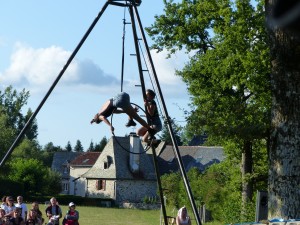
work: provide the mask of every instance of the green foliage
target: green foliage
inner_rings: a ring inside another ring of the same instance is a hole
[[[166,198],[167,205],[174,206],[178,208],[179,207],[178,196],[179,191],[180,175],[179,173],[172,173],[170,174],[166,174],[161,177],[161,182],[164,193],[167,199]]]
[[[50,153],[59,152],[57,151],[62,151],[62,148],[59,146],[53,146],[55,145],[51,142],[47,143],[43,148],[43,151]]]
[[[13,141],[14,137],[15,137],[16,131],[13,127],[9,127],[7,124],[8,118],[6,114],[1,113],[1,108],[3,108],[0,104],[0,131],[1,129],[0,136],[0,157],[3,158],[3,157]]]
[[[196,53],[181,71],[176,72],[185,81],[192,96],[192,102],[195,107],[188,119],[190,127],[196,134],[201,134],[204,130],[208,132],[209,136],[213,135],[228,138],[238,137],[242,139],[265,138],[270,125],[270,104],[271,106],[269,55],[267,44],[267,37],[264,27],[264,15],[263,8],[259,7],[255,10],[249,1],[239,0],[234,3],[230,1],[213,1],[209,0],[201,1],[186,0],[180,3],[165,0],[165,15],[156,16],[156,21],[151,27],[147,28],[148,33],[154,39],[155,43],[152,47],[159,50],[166,48],[172,53],[185,47],[189,51],[195,50]]]
[[[188,117],[188,135],[207,133],[210,141],[216,143],[225,144],[224,140],[235,144],[230,163],[245,169],[241,172],[236,169],[236,176],[231,175],[230,179],[226,182],[228,193],[220,191],[211,192],[216,196],[224,194],[228,200],[234,201],[232,206],[236,209],[240,208],[239,200],[243,197],[239,191],[265,186],[265,164],[259,159],[260,164],[251,165],[260,155],[266,160],[267,139],[270,131],[271,112],[270,61],[267,35],[265,29],[264,1],[260,0],[255,9],[249,0],[224,1],[208,0],[187,0],[176,3],[164,0],[165,7],[163,15],[156,16],[156,21],[146,30],[156,43],[151,47],[159,51],[166,49],[172,54],[179,50],[185,49],[189,53],[194,54],[182,70],[176,72],[187,85],[191,98],[193,107]],[[240,165],[234,160],[241,160],[241,154],[247,151],[251,152],[244,161],[248,163],[245,167]],[[220,209],[214,209],[215,216],[225,220]],[[251,192],[246,192],[247,198],[242,199],[245,201],[252,198]],[[224,214],[233,216],[230,212],[230,206],[225,208],[229,210]],[[243,180],[237,175],[244,174]],[[215,201],[209,206],[214,208]],[[254,168],[248,172],[246,168]],[[251,203],[243,202],[245,206]],[[241,210],[236,211],[239,215]],[[243,182],[243,189],[240,187]]]
[[[72,147],[70,141],[68,141],[67,145],[65,147],[66,151],[71,152],[72,151]]]
[[[182,127],[178,126],[176,123],[175,119],[170,119],[170,125],[172,128],[177,145],[182,145],[181,137],[181,133]],[[171,136],[169,130],[168,123],[167,125],[166,121],[162,129],[161,134],[159,137],[161,140],[165,141],[167,145],[172,145],[172,141]]]
[[[99,144],[95,144],[94,149],[93,151],[98,152],[102,152],[106,145],[108,141],[106,137],[104,136],[101,140]]]
[[[13,193],[18,193],[18,195],[24,195],[24,187],[23,183],[19,182],[15,182],[3,177],[0,177],[1,188],[0,189],[0,196],[8,196],[12,194]]]
[[[242,200],[241,196],[242,180],[240,169],[241,161],[240,147],[238,142],[232,142],[228,141],[223,143],[226,159],[218,164],[214,164],[201,174],[197,168],[191,168],[187,173],[188,178],[196,205],[199,206],[204,203],[206,207],[211,213],[214,220],[224,223],[254,221],[255,203],[255,194],[253,197],[252,201],[246,202],[244,210],[242,207]],[[167,197],[167,206],[179,208],[177,207],[184,205],[189,206],[189,202],[185,187],[180,173],[173,173],[162,176],[162,182],[164,190],[164,193]],[[264,141],[257,140],[253,142],[254,156],[254,160],[253,171],[247,179],[251,179],[255,182],[253,186],[254,190],[266,190],[267,186],[267,177],[268,171],[266,150]]]
[[[94,145],[95,144],[91,141],[89,146],[87,150],[89,152],[93,152],[95,148]]]
[[[17,90],[13,90],[13,86],[8,86],[8,87],[3,90],[5,91],[0,91],[0,114],[2,115],[6,115],[6,127],[14,129],[16,134],[20,133],[24,126],[27,121],[32,114],[31,108],[30,110],[29,108],[25,116],[21,113],[23,109],[23,108],[27,103],[27,101],[29,97],[29,92],[24,89],[20,92],[17,92]],[[25,133],[25,137],[26,137],[32,140],[36,138],[37,136],[37,127],[36,120],[33,120],[32,123],[28,127]]]
[[[76,144],[74,147],[74,151],[77,152],[83,152],[83,147],[80,140],[78,140],[77,139]]]
[[[46,167],[39,161],[35,159],[27,159],[17,158],[10,162],[10,166],[8,178],[12,181],[22,183],[24,186],[24,191],[26,195],[37,194],[55,194],[59,193],[61,189],[60,184],[60,176]]]

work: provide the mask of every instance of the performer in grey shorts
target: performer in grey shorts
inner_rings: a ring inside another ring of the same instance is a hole
[[[153,129],[148,125],[146,121],[141,118],[137,113],[137,110],[132,107],[130,103],[130,96],[125,92],[121,92],[114,97],[105,102],[99,111],[94,117],[91,122],[91,124],[95,122],[96,123],[98,124],[103,121],[110,127],[112,132],[114,131],[114,128],[108,120],[107,118],[113,114],[111,113],[125,113],[130,117],[134,119],[139,122],[142,126],[147,128],[150,134],[155,133]]]
[[[130,100],[130,99],[129,95],[125,92],[122,92],[116,95],[116,96],[112,98],[113,104],[114,107],[123,109],[123,110],[128,108],[131,107]]]

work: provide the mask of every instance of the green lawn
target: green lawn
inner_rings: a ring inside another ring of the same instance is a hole
[[[109,208],[99,207],[77,206],[76,209],[80,212],[80,217],[79,221],[80,225],[160,225],[160,210],[149,210],[127,209]],[[46,219],[45,212],[46,206],[40,203],[40,210],[42,211],[45,222],[48,222],[47,217]],[[63,212],[64,217],[69,207],[62,205],[61,207]],[[211,223],[207,223],[204,225],[219,225],[223,223],[213,222]],[[196,221],[194,219],[193,215],[190,215],[192,219],[192,225],[196,225]],[[27,206],[29,210],[31,206],[28,204]],[[175,216],[170,214],[169,212],[168,216]]]
[[[126,209],[109,208],[95,207],[77,206],[75,209],[79,211],[80,217],[79,221],[80,225],[160,225],[160,210],[148,210]],[[40,209],[42,212],[46,223],[47,221],[45,213],[46,206],[40,204]],[[67,206],[62,206],[63,216],[65,215],[68,208]]]

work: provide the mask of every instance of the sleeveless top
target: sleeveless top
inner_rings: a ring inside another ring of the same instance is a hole
[[[99,115],[101,115],[105,117],[106,118],[110,116],[111,116],[111,115],[115,109],[118,109],[116,107],[112,106],[109,107],[104,111]]]

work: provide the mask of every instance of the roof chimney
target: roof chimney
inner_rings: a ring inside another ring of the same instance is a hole
[[[140,154],[139,156],[140,150],[140,140],[138,136],[134,133],[130,133],[130,153],[131,151],[129,158],[129,163],[130,171],[135,174],[139,173],[140,159]]]

